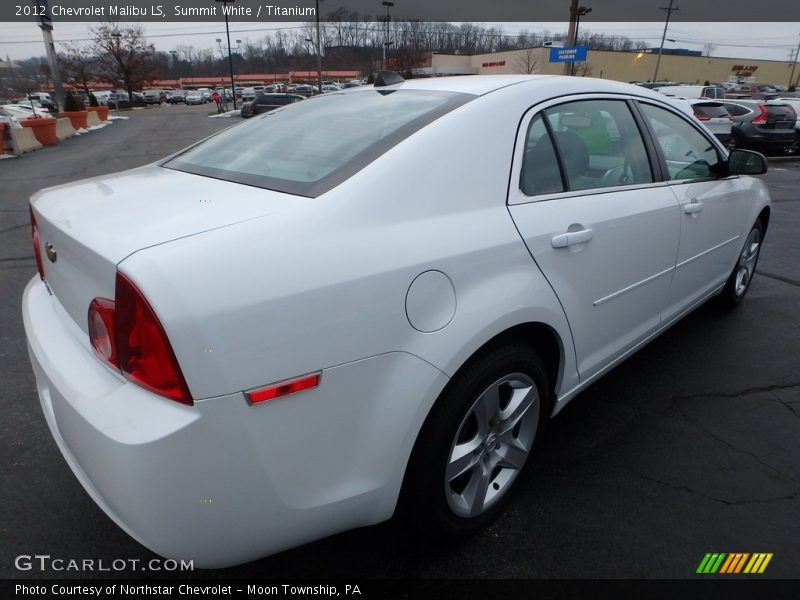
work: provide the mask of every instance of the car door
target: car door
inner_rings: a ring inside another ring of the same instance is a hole
[[[658,329],[678,245],[679,217],[675,196],[664,182],[643,124],[626,99],[592,96],[566,101],[554,101],[532,111],[523,119],[518,137],[509,193],[509,211],[531,254],[561,301],[572,331],[579,374],[583,380],[595,374]]]
[[[746,222],[748,213],[748,196],[738,177],[726,175],[726,158],[710,136],[681,115],[664,107],[642,101],[639,106],[655,141],[665,175],[680,207],[680,243],[664,316],[668,320],[707,296],[726,281],[743,244],[741,224]]]

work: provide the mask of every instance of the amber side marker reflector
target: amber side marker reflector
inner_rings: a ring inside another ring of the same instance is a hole
[[[321,373],[316,373],[276,383],[266,387],[246,392],[245,394],[250,404],[257,404],[272,400],[277,398],[294,394],[309,389],[317,387],[319,384]]]

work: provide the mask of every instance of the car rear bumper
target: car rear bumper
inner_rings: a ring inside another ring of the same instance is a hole
[[[438,369],[407,353],[391,353],[323,370],[319,388],[251,407],[241,392],[185,406],[155,395],[111,372],[94,357],[86,338],[36,276],[26,287],[23,298],[23,318],[40,402],[53,437],[76,477],[104,512],[132,537],[161,556],[194,561],[196,568],[219,567],[241,563],[350,528],[376,523],[392,516],[408,457],[424,417],[448,379]]]
[[[751,125],[741,127],[738,132],[744,143],[748,146],[770,149],[781,149],[793,143],[795,138],[795,130],[774,130],[764,129]]]

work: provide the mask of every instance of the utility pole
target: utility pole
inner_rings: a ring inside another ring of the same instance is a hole
[[[316,0],[316,38],[317,60],[317,74],[318,90],[319,94],[322,94],[322,74],[321,51],[320,22],[320,7],[319,9],[320,0]]]
[[[656,64],[654,75],[652,81],[656,82],[657,80],[660,63],[667,31],[672,12],[679,12],[679,7],[673,7],[674,0],[670,0],[668,7],[660,7],[660,10],[666,11],[666,19]]]
[[[52,33],[53,28],[52,23],[51,16],[47,0],[36,0],[37,10],[40,16],[40,22],[39,26],[41,29],[50,67],[51,75],[53,83],[56,102],[56,109],[60,112],[64,107],[65,96],[60,77],[57,59]]]
[[[235,111],[237,107],[236,100],[234,74],[230,38],[229,23],[227,11],[225,9],[227,3],[233,4],[236,0],[215,0],[218,2],[222,2],[225,19],[227,42],[228,49],[229,67],[231,87],[231,90],[233,98],[233,108]],[[223,96],[225,95],[223,89]]]
[[[584,6],[580,6],[576,12],[576,17],[574,31],[575,40],[572,46],[577,46],[579,38],[578,34],[579,30],[580,18],[592,12],[592,8],[588,8]],[[575,63],[571,61],[570,66],[570,75],[574,75],[574,67]]]
[[[381,5],[386,6],[386,33],[383,48],[381,67],[383,71],[386,67],[387,53],[390,43],[388,39],[389,37],[390,9],[390,8],[394,6],[394,2],[387,1],[383,1]]]
[[[574,46],[576,31],[576,22],[579,0],[571,0],[569,27],[567,37],[567,46]],[[571,75],[572,67],[572,63],[564,63],[563,70],[563,75]]]
[[[791,88],[793,84],[795,70],[797,66],[798,59],[798,55],[800,55],[800,42],[798,42],[798,46],[795,52],[794,62],[793,63],[791,73],[789,78],[788,87]]]

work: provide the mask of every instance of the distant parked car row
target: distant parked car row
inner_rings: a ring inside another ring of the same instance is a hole
[[[769,154],[800,154],[800,98],[782,97],[777,93],[758,93],[758,98],[727,97],[722,86],[686,86],[658,86],[655,90],[670,97],[673,104],[692,115],[705,126],[730,149],[741,148],[757,149]]]

